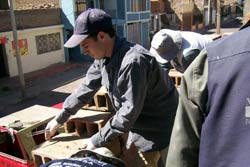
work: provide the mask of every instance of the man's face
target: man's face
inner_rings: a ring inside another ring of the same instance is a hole
[[[87,38],[80,43],[80,45],[83,49],[83,54],[86,54],[94,58],[95,59],[99,60],[105,57],[106,49],[105,45],[102,39],[101,37],[100,39],[99,33],[97,36],[97,40],[96,40],[92,38]]]

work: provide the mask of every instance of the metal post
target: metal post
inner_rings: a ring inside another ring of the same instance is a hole
[[[220,34],[221,22],[221,4],[220,0],[217,0],[217,12],[216,27],[216,33],[219,34]]]
[[[208,0],[208,25],[211,26],[212,22],[212,18],[211,15],[212,17],[211,11],[212,13],[211,6],[211,0]]]
[[[12,0],[8,0],[10,11],[11,22],[13,35],[14,41],[15,50],[16,54],[17,65],[18,69],[19,77],[21,89],[21,95],[23,101],[26,97],[25,86],[24,74],[23,73],[22,64],[19,52],[18,40],[16,27],[15,14],[14,16],[13,4]]]

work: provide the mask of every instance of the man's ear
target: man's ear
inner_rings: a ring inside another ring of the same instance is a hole
[[[101,41],[102,40],[105,38],[106,35],[107,34],[101,31],[98,33],[98,37]]]

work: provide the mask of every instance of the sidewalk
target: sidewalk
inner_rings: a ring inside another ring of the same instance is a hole
[[[83,77],[90,64],[89,62],[83,62],[81,63],[62,63],[50,66],[44,69],[29,73],[24,75],[25,79],[25,87],[26,97],[24,100],[21,98],[20,83],[18,77],[8,78],[4,78],[0,79],[0,117],[7,115],[30,106],[37,104],[39,104],[47,106],[51,106],[58,103],[63,101],[70,93],[59,93],[51,91],[56,88],[69,83],[73,81]]]
[[[238,17],[230,19],[229,19],[221,22],[220,35],[221,33],[221,35],[235,32],[239,30],[239,29],[242,25],[243,21],[243,17]],[[213,26],[209,27],[207,27],[196,32],[203,34],[215,34],[216,32],[216,28],[214,24]]]

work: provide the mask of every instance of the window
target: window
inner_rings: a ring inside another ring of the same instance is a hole
[[[47,34],[45,35],[40,35],[35,37],[36,40],[37,54],[41,54],[54,51],[62,49],[61,48],[61,39],[59,31],[58,33]]]
[[[111,15],[112,18],[116,18],[117,16],[116,17],[117,8],[117,4],[116,0],[102,0],[98,1],[100,2],[100,9],[102,9],[107,12],[107,13]]]
[[[77,16],[81,14],[82,12],[86,10],[87,6],[86,8],[86,0],[76,0],[75,2],[76,10],[76,14]]]
[[[128,25],[128,36],[127,34],[128,41],[135,43],[141,44],[141,24],[139,23],[131,23],[129,24]]]
[[[8,10],[9,9],[8,0],[0,0],[0,10]]]
[[[89,0],[88,3],[88,8],[94,8],[94,0]]]
[[[131,12],[133,12],[146,11],[147,10],[146,6],[147,0],[131,0]]]

